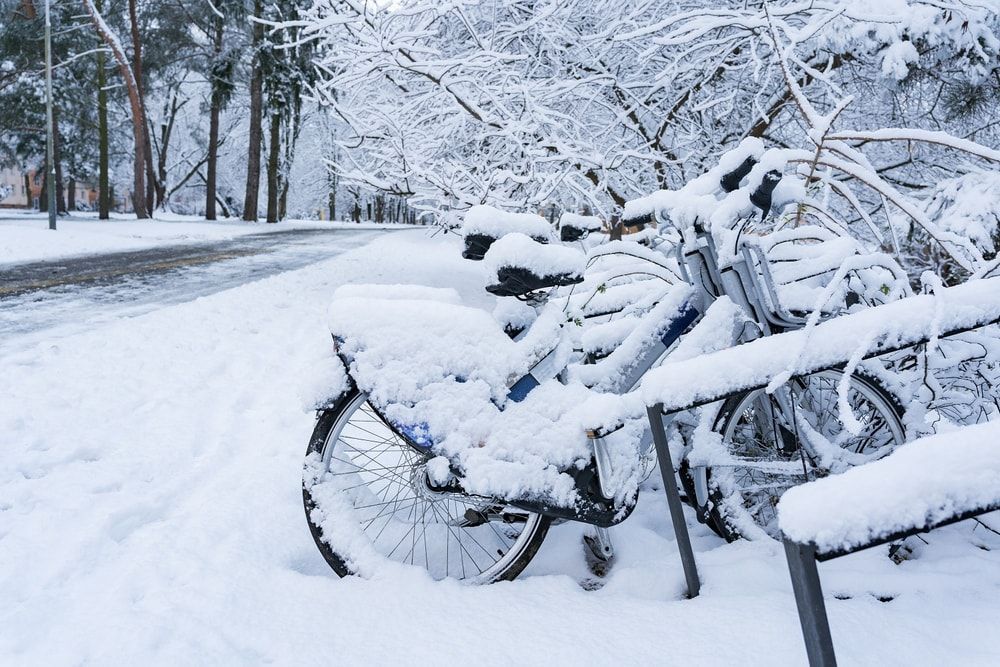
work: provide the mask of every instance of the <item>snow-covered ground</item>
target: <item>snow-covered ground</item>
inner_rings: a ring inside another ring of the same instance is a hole
[[[236,219],[208,222],[201,218],[163,213],[158,213],[155,219],[138,221],[132,216],[113,216],[111,220],[101,221],[96,218],[96,213],[76,213],[71,217],[58,219],[56,234],[49,230],[46,214],[0,209],[0,265],[96,253],[137,250],[159,246],[227,240],[242,235],[283,231],[290,229],[344,227],[355,229],[385,228],[390,226],[371,223],[306,221],[283,221],[279,224],[251,223]]]
[[[482,266],[460,260],[457,241],[407,233],[390,235],[331,260],[135,316],[52,330],[50,337],[8,335],[0,365],[0,664],[297,664],[587,664],[805,664],[805,655],[781,546],[772,542],[724,543],[689,518],[704,585],[699,599],[683,600],[684,583],[662,493],[652,486],[643,493],[636,513],[613,532],[619,557],[601,589],[588,592],[579,583],[588,577],[577,524],[554,527],[535,560],[518,581],[479,588],[429,580],[420,570],[396,569],[374,580],[336,578],[316,550],[303,517],[299,487],[302,457],[312,425],[312,403],[336,374],[326,324],[326,309],[334,289],[349,282],[415,283],[457,289],[467,303],[491,308]],[[834,638],[841,664],[999,664],[1000,650],[992,635],[1000,608],[1000,536],[965,523],[932,533],[909,560],[895,566],[882,547],[821,565]]]

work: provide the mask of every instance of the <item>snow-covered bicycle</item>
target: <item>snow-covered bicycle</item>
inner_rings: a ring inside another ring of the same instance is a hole
[[[861,252],[858,243],[818,227],[799,227],[758,237],[746,233],[756,206],[768,213],[781,175],[754,166],[761,154],[743,149],[725,155],[716,168],[680,190],[629,203],[626,216],[659,221],[664,237],[676,242],[676,261],[638,246],[609,253],[599,247],[586,259],[570,256],[565,247],[539,245],[526,234],[508,234],[482,252],[494,278],[493,292],[534,301],[545,288],[556,289],[514,341],[483,311],[460,305],[452,292],[426,288],[355,288],[333,308],[336,350],[350,374],[339,395],[322,408],[307,453],[303,492],[309,524],[318,547],[336,573],[370,575],[394,562],[420,565],[434,576],[484,582],[515,578],[535,555],[553,521],[577,520],[597,527],[591,544],[599,557],[612,553],[607,528],[626,519],[637,502],[639,483],[651,469],[651,439],[642,419],[623,408],[647,371],[669,358],[687,357],[791,329],[908,293],[906,277],[886,256]],[[849,371],[822,371],[770,393],[754,391],[732,396],[716,408],[676,421],[678,444],[689,456],[680,473],[689,499],[714,529],[729,539],[773,530],[774,501],[791,485],[883,456],[905,439],[900,407],[876,365]],[[598,305],[608,293],[627,297],[606,311]],[[610,254],[620,264],[611,271],[595,268]],[[846,407],[853,421],[846,429],[837,406]],[[729,222],[723,230],[711,226],[722,218]]]

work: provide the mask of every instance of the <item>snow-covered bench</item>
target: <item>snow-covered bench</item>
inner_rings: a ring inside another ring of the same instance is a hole
[[[835,665],[835,657],[816,562],[828,560],[1000,509],[1000,423],[986,423],[920,439],[903,447],[884,459],[848,471],[840,475],[817,480],[791,489],[784,494],[778,505],[780,525],[810,665]]]
[[[938,290],[935,294],[912,296],[890,303],[831,319],[813,326],[762,338],[743,344],[676,361],[669,360],[646,374],[637,392],[646,408],[690,597],[697,596],[700,585],[674,477],[674,468],[665,434],[664,417],[718,401],[743,392],[779,385],[787,380],[834,368],[842,368],[852,363],[1000,322],[1000,278],[989,278]]]

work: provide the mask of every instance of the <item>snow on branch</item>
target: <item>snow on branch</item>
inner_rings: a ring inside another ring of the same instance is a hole
[[[1000,162],[1000,150],[992,149],[972,141],[954,136],[946,132],[906,128],[884,128],[877,130],[869,131],[847,130],[836,131],[830,134],[830,139],[844,141],[873,142],[900,141],[913,141],[934,144],[962,151],[972,155],[996,162]]]

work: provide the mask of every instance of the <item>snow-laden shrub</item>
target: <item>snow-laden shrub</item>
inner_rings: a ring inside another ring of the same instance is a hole
[[[944,229],[967,238],[989,258],[997,254],[997,244],[1000,239],[1000,172],[982,172],[978,171],[941,181],[933,190],[928,199],[927,210],[929,217]]]

